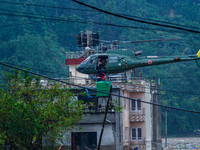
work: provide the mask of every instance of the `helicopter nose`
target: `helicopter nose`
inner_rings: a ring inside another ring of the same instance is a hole
[[[76,68],[77,71],[83,73],[84,71],[84,66],[80,65],[79,64]]]

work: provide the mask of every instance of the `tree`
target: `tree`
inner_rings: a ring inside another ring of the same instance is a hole
[[[10,150],[13,149],[28,150],[37,149],[41,149],[42,141],[50,141],[54,144],[58,139],[62,139],[64,132],[68,131],[74,128],[81,118],[83,114],[82,111],[82,101],[76,100],[74,95],[69,89],[65,89],[63,85],[53,82],[49,82],[45,85],[40,84],[41,79],[37,76],[31,76],[26,72],[23,73],[15,70],[13,74],[8,73],[4,74],[5,83],[2,87],[0,91],[0,142],[5,145],[9,145]],[[47,81],[44,78],[43,81]]]

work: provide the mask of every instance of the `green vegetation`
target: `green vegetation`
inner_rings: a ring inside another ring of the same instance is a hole
[[[2,85],[3,88],[0,91],[0,146],[3,144],[10,145],[10,149],[31,150],[35,148],[41,149],[41,145],[43,141],[43,147],[49,143],[56,145],[56,142],[64,140],[63,133],[67,139],[67,133],[77,125],[83,114],[82,110],[83,106],[81,101],[76,100],[75,96],[71,93],[69,89],[65,89],[59,84],[53,83],[43,86],[39,83],[40,79],[36,76],[29,76],[26,72],[22,73],[15,70],[15,74],[10,74],[8,73],[4,74],[4,77],[6,84]]]
[[[193,33],[174,29],[145,24],[118,18],[101,13],[95,11],[68,0],[56,1],[50,0],[46,1],[36,0],[15,0],[16,3],[21,3],[23,4],[0,3],[2,11],[0,26],[1,26],[0,41],[0,61],[3,61],[31,68],[39,68],[38,72],[55,78],[60,77],[64,78],[68,76],[68,69],[65,64],[65,52],[75,51],[77,43],[76,36],[79,32],[89,30],[100,33],[102,40],[112,40],[131,41],[164,38],[180,37],[183,40],[177,41],[167,41],[121,45],[120,48],[128,48],[137,50],[143,50],[143,56],[152,55],[166,56],[173,55],[181,55],[186,48],[185,55],[194,54],[198,51],[200,39],[197,33]],[[163,104],[179,107],[187,109],[198,110],[199,102],[199,96],[200,70],[195,62],[187,62],[142,68],[142,76],[151,80],[157,81],[156,77],[161,77],[162,90],[178,91],[176,92],[162,91],[162,95],[161,99]],[[195,30],[199,30],[200,26],[200,7],[197,0],[168,0],[163,1],[159,0],[108,0],[108,4],[111,12],[121,14],[132,15],[129,17],[137,16],[137,19],[146,20],[141,18],[154,19],[150,22],[156,20],[184,25],[186,25],[181,27]],[[185,133],[190,130],[200,128],[199,122],[200,118],[197,114],[186,113],[170,111],[168,127],[170,135]],[[109,10],[106,1],[90,0],[80,0],[80,1],[105,10]],[[134,27],[120,27],[96,24],[98,23],[109,23],[109,17],[111,24]],[[49,73],[44,71],[49,71],[56,72],[56,74]],[[64,7],[67,9],[60,9],[54,7]],[[53,6],[54,8],[40,6]],[[34,4],[32,5],[26,5],[23,3]],[[164,110],[163,111],[163,120],[164,118]],[[13,2],[10,0],[7,2]],[[180,76],[185,78],[179,78]]]

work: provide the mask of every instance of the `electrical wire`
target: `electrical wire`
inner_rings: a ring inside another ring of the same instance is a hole
[[[109,12],[98,8],[84,3],[76,0],[72,0],[70,1],[74,1],[74,2],[84,6],[88,7],[92,9],[97,10],[106,14],[109,14],[116,17],[121,18],[128,20],[142,23],[147,24],[154,25],[158,26],[171,28],[185,31],[196,33],[200,33],[200,31],[193,30],[180,27],[172,26],[173,25],[161,24],[153,22],[143,21],[145,20],[140,20],[124,16],[114,13]]]
[[[96,10],[87,10],[83,9],[71,8],[62,7],[50,6],[42,5],[34,4],[22,3],[16,2],[12,2],[0,1],[0,3],[15,4],[25,6],[32,6],[36,7],[34,6],[41,7],[51,8],[62,9],[74,10],[83,11],[88,11],[86,12],[90,11],[95,12],[99,12]],[[153,19],[145,18],[131,15],[121,13],[117,15],[121,15],[135,18],[146,20],[157,22],[168,24],[179,26],[193,28],[200,29],[199,27],[196,27],[185,25],[173,23],[168,22],[164,21],[157,20]]]
[[[0,1],[0,3],[15,4],[25,6],[33,6],[42,7],[49,8],[64,9],[73,10],[84,11],[88,12],[89,11],[96,12],[98,11],[92,10],[81,9],[73,8],[62,7],[54,6],[47,6],[45,5],[31,4],[26,3],[12,2]]]
[[[33,18],[42,19],[54,21],[62,21],[60,22],[55,22],[57,23],[66,22],[70,23],[68,22],[79,23],[88,24],[92,23],[100,25],[106,25],[118,27],[125,28],[131,29],[129,28],[135,29],[139,29],[154,30],[158,31],[159,30],[165,32],[170,32],[173,30],[168,30],[168,31],[160,29],[147,28],[139,27],[128,26],[120,25],[112,24],[97,22],[88,21],[84,21],[72,20],[64,18],[60,18],[56,17],[57,18],[51,18],[51,16],[48,16],[48,18],[46,18],[38,16],[29,16],[14,14],[16,16],[24,17]],[[13,26],[26,25],[24,24],[19,24],[15,25],[10,25],[0,26],[1,27],[8,27]],[[12,16],[13,14],[4,13],[4,15],[7,15]],[[29,24],[35,24],[35,22],[31,23],[26,23]]]
[[[35,68],[27,67],[22,65],[18,65],[6,62],[4,63],[9,64],[14,66],[15,65],[16,66],[23,67],[27,69],[32,69],[38,71],[40,71],[53,74],[59,75],[68,76],[68,74],[63,74],[50,71],[43,70]],[[157,88],[157,91],[162,91],[176,93],[186,94],[193,95],[200,95],[200,94],[192,93],[188,92],[184,92],[169,90],[160,90],[162,89],[158,90]],[[85,81],[86,78],[76,76],[72,76],[75,77],[77,79],[84,79]],[[133,85],[132,85],[132,87],[138,87]],[[146,88],[148,88],[147,86]],[[160,95],[162,95],[161,93]]]
[[[56,18],[60,19],[62,17],[52,16],[47,15],[32,13],[23,12],[19,11],[21,12],[17,11],[10,10],[4,9],[0,9],[0,11],[12,12],[13,13],[18,13],[30,15],[40,16],[41,18],[41,16],[46,17],[50,17],[53,18],[51,17]],[[79,16],[80,17],[90,16],[99,15],[103,13],[93,13],[95,14],[90,14]],[[71,16],[70,17],[71,19]],[[65,17],[65,19],[66,19],[66,18]]]
[[[166,76],[161,77],[163,76],[159,77],[142,77],[145,79],[168,79],[181,78],[179,79],[186,78],[200,78],[200,74],[199,76],[182,76],[176,77],[178,76],[173,76],[169,77],[170,76],[166,77],[168,76],[164,77]]]
[[[19,70],[35,75],[45,78],[59,82],[64,83],[69,85],[78,87],[83,89],[87,89],[93,91],[102,93],[107,94],[108,94],[118,97],[127,99],[134,100],[138,101],[139,100],[128,97],[123,96],[111,93],[109,93],[102,91],[97,90],[90,88],[87,87],[87,88],[80,85],[78,85],[70,83],[57,79],[56,79],[43,75],[29,71],[16,67],[0,62],[0,65],[6,66],[11,68]],[[156,103],[149,102],[140,100],[140,102],[152,105],[158,106],[160,107],[172,109],[182,111],[194,113],[196,113],[200,114],[200,111],[189,110],[187,109],[180,108],[164,105]]]
[[[179,31],[167,30],[153,28],[137,27],[132,26],[120,25],[112,24],[99,22],[89,21],[81,21],[61,18],[60,19],[56,18],[47,18],[35,16],[20,15],[18,14],[2,13],[0,13],[0,15],[6,15],[10,16],[23,17],[38,19],[42,19],[46,20],[57,21],[71,23],[69,22],[74,23],[89,24],[93,23],[91,24],[103,25],[108,26],[108,25],[110,26],[123,28],[132,29],[146,30],[155,31],[171,32],[183,33]],[[6,27],[8,26],[4,26],[2,27]]]
[[[56,17],[44,15],[41,15],[30,13],[16,12],[18,11],[3,10],[6,11],[7,11],[19,13],[24,13],[21,15],[22,14],[6,13],[0,13],[2,15],[14,16],[19,17],[25,17],[35,19],[41,19],[48,20],[59,21],[70,22],[86,24],[92,24],[90,23],[101,25],[106,25],[124,28],[135,29],[150,30],[155,31],[153,30],[157,31],[170,32],[177,32],[177,33],[180,31],[176,31],[168,29],[167,30],[152,28],[138,27],[122,25],[118,25],[109,23],[96,22],[92,21],[81,21],[77,19],[71,20],[73,19],[69,19],[69,17],[65,18],[66,17]],[[30,14],[35,16],[26,15],[24,14]],[[100,15],[98,14],[92,14],[95,15]]]

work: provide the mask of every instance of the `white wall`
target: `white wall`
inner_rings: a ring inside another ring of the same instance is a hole
[[[151,119],[152,119],[151,117],[150,104],[146,104],[146,110],[145,108],[146,112],[146,115],[145,113],[146,117],[146,150],[151,150],[151,138],[152,126]],[[150,102],[151,98],[150,90],[150,86],[146,85],[145,90],[145,97],[147,102]]]
[[[72,74],[72,77],[74,77],[74,83],[77,84],[82,83],[80,84],[85,84],[85,78],[88,78],[88,75],[86,74],[78,73],[80,72],[76,71],[76,67],[79,65],[69,65],[69,70]]]

